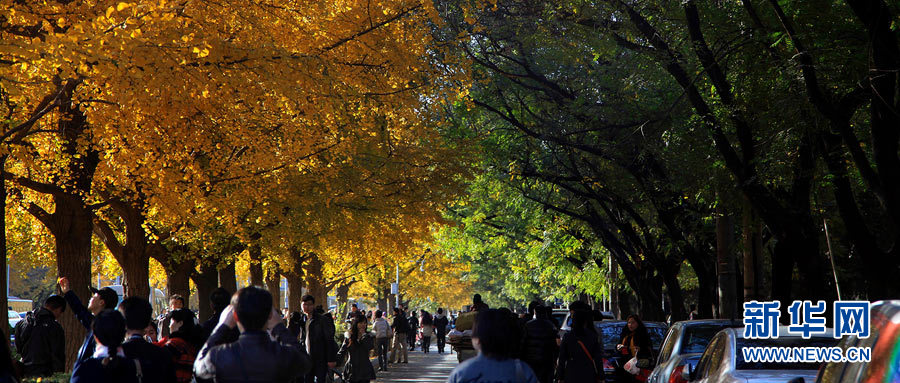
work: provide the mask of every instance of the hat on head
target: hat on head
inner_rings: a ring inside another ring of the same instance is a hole
[[[98,294],[104,302],[104,309],[115,309],[118,303],[119,299],[117,292],[110,287],[106,287],[99,289],[89,286],[89,290],[90,290],[92,294]]]

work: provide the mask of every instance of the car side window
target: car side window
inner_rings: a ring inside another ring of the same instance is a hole
[[[722,343],[720,335],[713,338],[713,339],[707,347],[697,365],[696,370],[696,378],[699,379],[707,376],[711,366],[712,366],[713,351]]]
[[[656,365],[659,365],[666,362],[671,356],[675,346],[681,334],[680,327],[672,327],[669,331],[664,342],[662,347],[661,347],[658,359]]]

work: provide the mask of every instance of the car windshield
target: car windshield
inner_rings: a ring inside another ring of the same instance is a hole
[[[595,326],[601,338],[604,350],[608,353],[614,352],[616,346],[620,341],[621,333],[625,326],[625,322],[613,323],[608,324],[596,323]],[[665,327],[644,323],[647,328],[651,343],[654,352],[658,352],[664,339],[667,330]]]
[[[779,362],[750,362],[745,360],[742,350],[746,347],[786,347],[790,348],[797,347],[835,347],[839,340],[827,337],[814,337],[810,339],[804,339],[797,337],[785,337],[787,338],[769,339],[738,339],[735,354],[735,369],[740,370],[813,370],[819,368],[819,363]]]
[[[729,327],[725,324],[704,324],[702,325],[690,326],[685,328],[685,333],[681,349],[681,354],[694,353],[702,353],[704,351],[714,335],[724,328]]]

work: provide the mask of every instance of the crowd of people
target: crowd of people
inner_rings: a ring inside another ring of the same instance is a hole
[[[208,302],[215,315],[201,324],[186,306],[183,297],[172,295],[167,312],[154,321],[150,302],[141,297],[127,297],[121,301],[112,288],[94,289],[86,307],[72,291],[66,278],[60,278],[62,295],[49,296],[40,308],[32,312],[15,328],[16,350],[21,358],[12,361],[9,345],[0,348],[0,382],[16,382],[23,377],[48,376],[65,370],[65,337],[58,319],[68,308],[88,332],[74,362],[70,382],[275,382],[330,383],[334,374],[351,383],[367,383],[376,378],[376,369],[369,360],[371,355],[377,357],[377,371],[387,371],[390,364],[409,363],[409,353],[419,345],[423,353],[431,353],[431,342],[434,337],[437,353],[445,353],[451,322],[449,315],[441,307],[433,314],[425,310],[414,311],[404,306],[393,307],[391,318],[380,310],[368,313],[354,305],[345,319],[349,323],[341,344],[335,339],[335,320],[309,295],[302,297],[301,312],[287,313],[286,318],[274,307],[271,294],[260,287],[245,287],[233,294],[222,288],[212,291]],[[577,302],[570,305],[572,328],[560,338],[557,325],[550,319],[551,308],[532,301],[526,314],[518,315],[507,309],[490,309],[477,294],[470,309],[477,315],[471,330],[471,345],[476,352],[458,366],[448,379],[449,383],[509,382],[526,383],[595,383],[603,380],[602,351],[589,308]],[[638,317],[629,318],[618,349],[626,357],[647,358],[650,351],[649,339]],[[633,375],[621,375],[617,381],[635,380]]]

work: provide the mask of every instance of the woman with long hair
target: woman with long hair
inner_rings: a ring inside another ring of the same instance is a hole
[[[561,383],[596,383],[603,380],[602,349],[598,339],[598,335],[593,325],[593,316],[589,310],[581,309],[573,310],[571,330],[563,336],[560,346],[560,351],[557,366],[557,380]]]
[[[627,325],[622,329],[621,343],[617,345],[617,349],[621,354],[622,366],[616,367],[616,375],[619,381],[626,382],[636,382],[641,381],[637,376],[645,377],[649,375],[650,360],[652,356],[651,344],[648,331],[638,315],[632,314],[627,317]],[[635,375],[630,373],[623,368],[624,364],[628,363],[632,358],[636,358],[636,366],[641,371]]]
[[[367,383],[375,378],[375,371],[369,359],[369,353],[374,347],[374,337],[368,330],[368,325],[367,318],[360,313],[356,313],[352,318],[349,334],[345,340],[338,354],[338,360],[342,360],[345,356],[349,357],[343,369],[343,378],[345,382],[354,383]]]
[[[194,321],[194,313],[185,307],[171,312],[169,325],[170,335],[164,338],[159,342],[165,349],[171,353],[175,367],[176,377],[176,382],[181,383],[187,383],[191,382],[193,373],[193,365],[198,352],[199,330]]]
[[[93,356],[78,365],[73,372],[70,383],[123,383],[138,382],[140,363],[133,359],[126,358],[121,347],[126,331],[124,318],[118,310],[106,309],[97,314],[92,323],[92,329],[96,343],[96,347]]]
[[[420,324],[422,336],[422,344],[421,344],[423,353],[428,353],[430,346],[430,340],[434,333],[433,319],[432,315],[423,309],[420,314]]]

